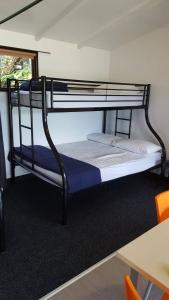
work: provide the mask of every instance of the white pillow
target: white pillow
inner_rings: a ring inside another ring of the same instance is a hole
[[[88,134],[87,137],[87,139],[93,141],[109,145],[112,145],[112,143],[121,139],[121,138],[112,134],[96,133],[91,133],[93,134]]]
[[[136,139],[121,139],[121,140],[113,142],[113,146],[126,150],[136,153],[143,154],[148,154],[156,152],[161,150],[161,148],[160,146],[148,141]]]

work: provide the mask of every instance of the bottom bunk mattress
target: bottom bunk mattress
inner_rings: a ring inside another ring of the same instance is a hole
[[[161,162],[161,152],[159,151],[149,154],[139,154],[112,146],[92,141],[83,141],[79,142],[76,142],[57,145],[58,150],[64,163],[65,169],[67,176],[69,188],[69,192],[75,192],[103,182],[111,180],[128,175],[141,172],[157,165]],[[49,148],[41,146],[34,146],[35,154],[35,161],[34,170],[41,173],[47,181],[51,180],[60,186],[62,185],[62,178],[52,152]],[[23,150],[22,159],[23,163],[29,167],[31,167],[32,155],[31,146],[29,150]],[[21,153],[20,148],[15,148],[15,157],[18,161],[21,157]]]

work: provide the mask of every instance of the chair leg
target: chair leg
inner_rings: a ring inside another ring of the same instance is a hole
[[[0,252],[6,251],[5,250],[5,227],[4,212],[3,197],[3,195],[4,193],[2,189],[0,192]]]
[[[135,287],[137,288],[138,280],[138,272],[131,268],[130,275],[132,281]]]
[[[143,300],[148,300],[151,290],[153,286],[153,283],[152,282],[148,282],[148,284],[145,292],[143,298]]]

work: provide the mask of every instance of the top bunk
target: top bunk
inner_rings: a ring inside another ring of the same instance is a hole
[[[26,80],[8,79],[8,94],[12,106],[17,106],[30,107],[40,109],[44,109],[49,112],[93,111],[100,111],[120,109],[129,109],[127,108],[136,109],[145,108],[148,106],[149,98],[150,84],[121,83],[94,81],[54,78],[42,76],[37,79]]]

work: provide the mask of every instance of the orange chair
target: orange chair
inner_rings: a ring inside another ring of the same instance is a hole
[[[166,191],[165,191],[159,194],[155,197],[156,209],[157,213],[157,217],[158,223],[159,223],[167,219],[168,217],[169,219],[169,190],[168,190]]]
[[[125,283],[126,293],[126,300],[141,300],[141,298],[139,294],[133,284],[129,276],[127,274],[124,279]]]
[[[126,300],[142,300],[142,299],[134,286],[129,276],[127,274],[124,279],[125,283],[126,293]],[[168,294],[164,294],[161,299],[162,300],[169,300],[169,296]]]
[[[155,196],[155,200],[157,216],[158,223],[160,223],[169,218],[169,190],[167,191],[165,191]],[[126,300],[142,300],[139,294],[135,288],[129,276],[127,274],[125,277],[126,296]],[[168,294],[164,294],[161,300],[169,300],[169,296]],[[149,283],[149,286],[153,284]]]

